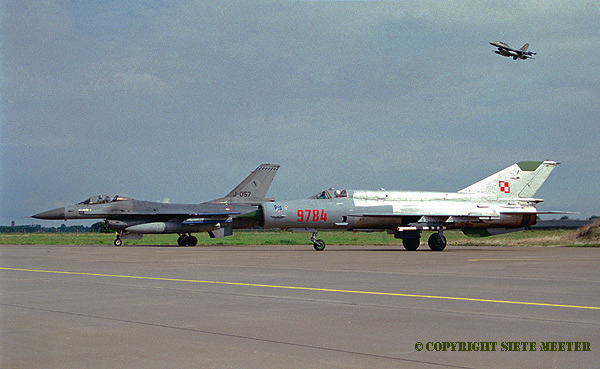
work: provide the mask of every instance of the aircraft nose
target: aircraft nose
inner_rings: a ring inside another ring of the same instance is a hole
[[[32,216],[34,218],[48,220],[54,220],[65,219],[65,207],[60,207],[62,208],[58,208],[51,210],[39,213]]]

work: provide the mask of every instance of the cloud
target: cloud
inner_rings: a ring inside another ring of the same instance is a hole
[[[600,178],[583,163],[599,155],[597,126],[600,69],[597,20],[600,13],[595,2],[400,2],[299,2],[164,3],[160,2],[44,2],[3,4],[1,50],[3,219],[44,210],[33,205],[21,206],[24,198],[78,201],[92,193],[126,193],[135,198],[158,199],[168,196],[173,202],[193,202],[219,197],[262,161],[283,164],[271,190],[277,198],[304,196],[330,185],[423,189],[457,189],[466,186],[465,178],[476,179],[520,160],[552,159],[566,162],[555,172],[582,173],[577,181],[556,175],[562,182],[576,185],[579,191],[566,196],[548,179],[549,197],[564,202],[563,209],[600,207],[597,201],[586,200]],[[539,56],[535,61],[517,62],[495,55],[487,42],[498,38],[515,45],[528,41]]]

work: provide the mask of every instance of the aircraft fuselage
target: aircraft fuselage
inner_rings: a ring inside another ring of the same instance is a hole
[[[127,228],[138,226],[137,228],[140,232],[144,227],[139,227],[140,224],[155,223],[173,223],[162,230],[155,225],[146,228],[150,231],[138,233],[181,233],[205,231],[207,227],[198,227],[199,231],[190,231],[192,224],[183,224],[189,217],[200,223],[201,219],[205,219],[205,225],[218,223],[215,217],[226,220],[240,214],[255,210],[256,206],[241,204],[214,204],[210,203],[192,204],[174,204],[127,199],[125,200],[101,204],[77,204],[51,210],[34,215],[35,218],[51,220],[65,220],[106,219],[109,229],[136,232],[136,230]],[[237,222],[241,228],[249,222],[241,220]],[[177,222],[182,227],[174,227]]]
[[[445,228],[487,228],[491,227],[518,228],[535,224],[536,208],[525,200],[496,202],[484,197],[469,194],[424,192],[356,191],[347,191],[350,197],[325,199],[304,199],[262,204],[260,209],[262,213],[261,224],[268,228],[309,228],[354,230],[373,229],[396,230],[400,227],[406,227],[415,223],[434,222],[444,223]],[[451,211],[458,215],[446,216]]]

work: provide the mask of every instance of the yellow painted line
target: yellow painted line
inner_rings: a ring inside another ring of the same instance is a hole
[[[486,299],[445,296],[425,295],[401,293],[360,291],[307,287],[289,286],[261,284],[234,282],[193,280],[174,278],[152,277],[124,275],[117,275],[97,273],[74,272],[30,269],[0,267],[0,270],[28,272],[55,274],[91,276],[147,280],[168,281],[194,283],[257,287],[268,288],[310,291],[333,292],[356,294],[386,296],[409,297],[448,300],[468,301],[477,302],[487,302],[501,304],[507,304],[554,307],[582,309],[596,310],[600,310],[600,307],[594,306],[590,306],[528,302],[504,300]]]
[[[550,260],[548,259],[532,259],[528,258],[514,259],[496,258],[498,259],[468,259],[468,261],[541,261]]]

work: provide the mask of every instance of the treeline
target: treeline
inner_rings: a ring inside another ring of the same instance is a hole
[[[0,233],[86,233],[90,232],[103,233],[108,233],[113,231],[108,230],[104,222],[97,222],[90,226],[76,225],[68,226],[64,223],[59,227],[44,227],[40,225],[26,225],[4,226],[0,226]]]

